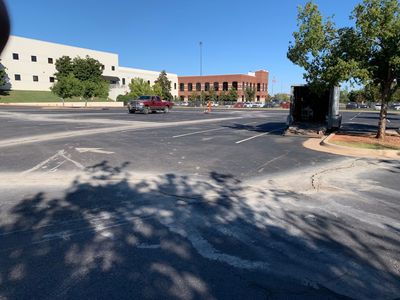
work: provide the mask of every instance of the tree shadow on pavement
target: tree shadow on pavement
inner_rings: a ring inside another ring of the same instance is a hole
[[[324,210],[299,209],[297,205],[289,204],[289,198],[295,202],[308,201],[304,195],[283,190],[248,187],[231,175],[212,172],[206,181],[197,181],[187,176],[171,174],[137,180],[125,171],[126,163],[120,166],[112,166],[105,161],[86,169],[88,178],[80,175],[62,195],[44,189],[33,196],[20,199],[9,207],[1,207],[0,216],[8,216],[0,220],[0,298],[11,299],[254,299],[346,299],[345,295],[352,297],[376,299],[387,297],[400,292],[399,275],[382,259],[383,255],[395,255],[400,248],[399,239],[384,231],[379,235],[366,229],[356,230],[338,217]]]
[[[242,130],[260,133],[263,133],[270,132],[271,135],[282,135],[285,130],[287,126],[285,122],[267,122],[269,123],[265,123],[254,126],[250,124],[246,125],[244,124],[240,124],[236,123],[232,125],[225,125],[222,127],[226,127],[232,129],[238,130]]]

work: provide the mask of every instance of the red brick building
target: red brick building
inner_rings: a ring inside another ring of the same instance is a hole
[[[260,70],[253,73],[243,74],[217,75],[193,76],[178,76],[178,95],[182,101],[188,101],[190,95],[194,93],[199,95],[203,90],[206,94],[212,87],[218,96],[220,95],[222,91],[228,91],[232,88],[236,89],[238,93],[238,101],[241,102],[245,101],[245,92],[246,86],[255,89],[255,97],[253,101],[261,102],[265,102],[268,95],[268,81],[269,73],[264,70]]]

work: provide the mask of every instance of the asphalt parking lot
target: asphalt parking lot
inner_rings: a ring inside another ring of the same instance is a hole
[[[304,138],[282,136],[288,112],[279,110],[264,111],[216,110],[208,115],[197,109],[178,109],[166,114],[132,115],[121,109],[52,109],[7,107],[0,109],[0,186],[2,193],[0,204],[0,299],[74,299],[78,298],[115,299],[350,299],[394,299],[400,295],[400,236],[398,186],[400,169],[397,161],[349,158],[310,150],[303,147]],[[342,125],[349,130],[376,130],[378,113],[370,112],[344,112]],[[400,128],[400,114],[390,114],[388,128]]]

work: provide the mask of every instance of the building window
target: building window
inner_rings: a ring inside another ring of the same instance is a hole
[[[33,55],[31,57],[31,61],[33,62],[37,62],[37,57]]]
[[[185,99],[185,97],[184,96],[180,96],[180,100],[183,102]]]
[[[205,91],[209,91],[210,89],[210,84],[211,83],[207,82],[205,84]]]
[[[214,90],[217,91],[219,90],[219,82],[214,82],[213,87],[214,85]]]
[[[122,85],[125,85],[126,81],[125,82],[125,78],[122,78]]]
[[[196,91],[201,91],[201,83],[196,83]]]
[[[260,83],[257,83],[257,90],[259,93],[261,89],[260,85],[261,87]]]
[[[49,81],[52,83],[56,82],[55,81],[55,78],[53,77],[49,77]]]
[[[228,91],[228,82],[223,82],[223,89],[221,90],[225,91]]]
[[[114,71],[115,71],[115,66],[111,66],[111,70]]]
[[[49,64],[53,64],[53,58],[48,58],[48,62]]]
[[[177,84],[175,82],[174,84],[174,90],[178,89],[177,88]]]
[[[260,96],[257,96],[257,102],[260,102]]]
[[[193,90],[193,86],[192,83],[188,83],[188,91],[192,91]]]
[[[237,81],[233,81],[232,84],[232,88],[236,89],[237,91],[238,89],[238,82]]]
[[[39,77],[37,75],[33,75],[33,80],[34,82],[38,82],[39,81]]]
[[[20,81],[21,79],[21,75],[19,74],[15,74],[14,77],[16,81]]]
[[[19,60],[19,54],[17,53],[13,53],[12,55],[14,60]]]
[[[179,90],[183,92],[184,90],[184,83],[180,83],[179,86]]]

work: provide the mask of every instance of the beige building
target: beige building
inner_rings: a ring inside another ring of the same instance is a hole
[[[158,77],[160,72],[124,67],[119,66],[119,59],[118,54],[76,47],[15,36],[10,36],[8,43],[0,57],[0,64],[7,68],[8,82],[2,89],[22,90],[49,91],[55,80],[54,73],[56,72],[55,63],[58,58],[65,55],[73,58],[78,56],[83,57],[89,56],[99,61],[104,67],[103,76],[110,84],[109,98],[115,100],[119,94],[125,94],[129,89],[128,85],[134,77],[138,77],[142,78],[152,84]],[[177,84],[178,80],[177,74],[167,73],[168,78],[171,82],[171,92],[173,96],[178,96]]]

